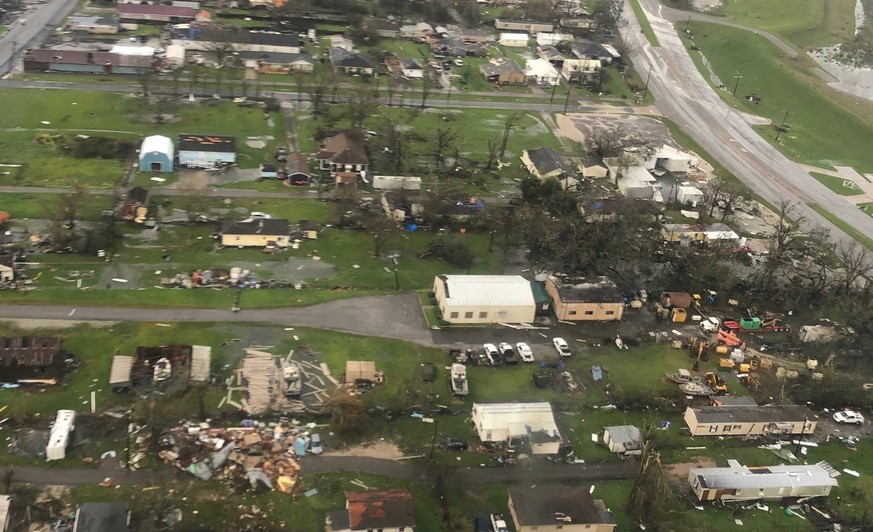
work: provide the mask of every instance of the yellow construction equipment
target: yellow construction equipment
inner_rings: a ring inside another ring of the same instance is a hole
[[[732,359],[728,358],[720,358],[719,361],[719,368],[723,370],[731,370],[735,367],[735,363]]]
[[[727,387],[722,380],[716,373],[712,372],[707,372],[705,375],[706,383],[717,393],[727,393]]]
[[[671,318],[673,323],[684,323],[687,318],[687,310],[677,307],[672,309],[672,314]]]
[[[741,373],[750,373],[751,369],[751,365],[746,363],[743,363],[739,365],[739,367],[738,371]]]

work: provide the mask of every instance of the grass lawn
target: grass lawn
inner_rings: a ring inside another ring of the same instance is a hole
[[[652,46],[659,47],[660,45],[658,40],[638,0],[630,0],[630,3],[635,15],[646,38]]]
[[[0,198],[1,209],[9,213],[11,222],[22,219],[42,219],[49,218],[49,212],[56,212],[59,208],[61,194],[1,193]],[[85,221],[95,221],[99,219],[101,210],[114,208],[113,196],[91,195],[78,212],[77,219]]]
[[[727,0],[718,10],[732,19],[747,25],[760,28],[783,37],[801,47],[817,47],[830,45],[851,40],[854,35],[854,0],[771,0],[767,2],[752,0]]]
[[[163,103],[160,108],[139,99],[120,94],[80,91],[0,89],[0,97],[6,104],[7,112],[0,116],[0,129],[21,128],[4,134],[0,140],[0,163],[25,165],[15,176],[0,179],[0,183],[23,185],[65,185],[77,180],[94,187],[109,188],[117,181],[126,164],[120,160],[82,159],[72,158],[53,148],[35,144],[32,139],[39,133],[68,135],[85,134],[129,139],[137,143],[146,135],[161,134],[175,139],[179,133],[207,133],[236,136],[239,165],[244,168],[256,167],[262,162],[271,160],[276,140],[269,140],[263,149],[249,148],[244,141],[248,136],[271,136],[275,139],[284,140],[284,121],[281,113],[273,113],[266,119],[261,107],[244,107],[230,102],[206,101],[195,105],[178,102]],[[146,121],[144,117],[157,112],[172,114],[178,117],[177,121],[159,124]]]
[[[841,230],[854,239],[858,241],[870,250],[873,250],[873,240],[859,232],[853,227],[840,218],[826,210],[817,204],[809,204],[809,206]]]
[[[864,193],[853,181],[816,172],[810,172],[810,175],[834,192],[840,195],[847,196],[859,195]]]
[[[787,123],[792,129],[774,146],[795,161],[817,165],[846,164],[863,173],[873,169],[873,152],[867,149],[865,140],[873,135],[873,126],[864,104],[859,104],[859,112],[850,112],[831,100],[832,91],[804,71],[805,66],[789,60],[774,46],[762,37],[751,35],[747,32],[717,25],[692,22],[691,26],[701,49],[716,48],[710,60],[714,70],[722,80],[731,80],[738,72],[741,76],[736,100],[732,100],[730,94],[722,91],[722,96],[741,110],[768,118],[779,124],[783,118],[786,110],[790,110]],[[774,143],[774,134],[771,126],[757,128],[764,138]],[[704,76],[708,78],[699,53],[691,53],[692,57]],[[762,103],[755,105],[742,97],[753,92],[762,98]]]

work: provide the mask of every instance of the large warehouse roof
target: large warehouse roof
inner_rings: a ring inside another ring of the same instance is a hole
[[[534,306],[535,302],[529,281],[518,275],[443,275],[439,277],[445,285],[446,299],[448,305],[468,307],[481,306]]]

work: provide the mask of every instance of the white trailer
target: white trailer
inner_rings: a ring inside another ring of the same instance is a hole
[[[389,176],[373,175],[373,188],[379,190],[409,190],[416,191],[421,190],[422,182],[421,177],[401,176]]]
[[[60,460],[65,458],[65,452],[70,440],[70,436],[75,428],[75,423],[76,413],[72,410],[59,410],[55,421],[50,431],[49,439],[46,448],[46,461]]]

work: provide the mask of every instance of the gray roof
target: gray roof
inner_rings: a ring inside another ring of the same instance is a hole
[[[180,134],[178,144],[179,151],[215,152],[220,153],[236,153],[236,137],[204,134]]]
[[[329,56],[331,63],[337,66],[363,68],[374,68],[367,59],[357,53],[351,52],[342,48],[334,47],[329,50]]]
[[[838,482],[820,465],[785,465],[762,467],[744,467],[734,460],[729,460],[729,467],[692,469],[691,473],[699,479],[701,486],[708,489],[729,489],[752,488],[764,489],[769,488],[793,487],[837,486]]]
[[[691,408],[695,413],[698,423],[708,424],[717,423],[757,423],[802,422],[805,418],[812,421],[816,420],[815,414],[808,408],[804,406],[788,405],[790,406],[742,406],[726,408],[722,407],[707,407]]]
[[[599,43],[591,41],[586,41],[578,41],[572,48],[573,54],[579,58],[607,58],[612,59],[612,54]]]
[[[200,40],[206,41],[225,42],[237,44],[290,47],[300,47],[299,38],[297,34],[287,34],[275,32],[259,31],[245,31],[237,29],[225,29],[202,32]]]
[[[262,234],[265,235],[287,236],[289,233],[289,223],[287,219],[274,219],[256,218],[258,219],[235,221],[237,222],[225,222],[222,227],[222,234],[252,235]]]
[[[518,72],[523,74],[522,70],[516,62],[511,59],[505,57],[501,57],[482,64],[480,67],[480,71],[487,77],[496,76],[502,73]]]
[[[299,53],[297,54],[287,53],[252,51],[244,51],[239,53],[242,59],[251,59],[273,64],[290,64],[303,61],[314,65],[313,57],[307,53]]]
[[[569,165],[564,157],[554,150],[547,147],[541,147],[531,150],[526,150],[528,157],[539,173],[544,175],[559,169],[566,172]]]
[[[713,397],[713,401],[718,406],[725,408],[753,406],[758,406],[757,402],[750,396],[729,396],[721,396]]]
[[[536,488],[522,487],[515,487],[508,490],[515,516],[519,524],[523,526],[553,526],[557,524],[556,517],[561,515],[569,519],[569,523],[582,524],[615,523],[612,517],[606,510],[602,501],[594,501],[587,488],[563,486],[537,486]]]
[[[642,441],[642,437],[640,429],[634,426],[625,425],[621,426],[615,426],[605,427],[604,431],[609,433],[611,440],[619,444],[640,442]]]
[[[619,303],[623,302],[622,296],[614,282],[606,277],[578,278],[559,276],[550,276],[549,278],[555,286],[560,299],[564,303]]]
[[[81,505],[76,513],[75,532],[121,532],[129,529],[129,509],[127,504],[115,502],[107,503],[86,503]]]

